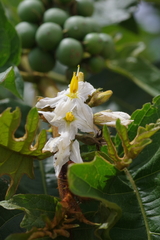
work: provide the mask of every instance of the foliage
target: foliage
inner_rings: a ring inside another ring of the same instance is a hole
[[[85,104],[96,106],[92,111],[97,112],[111,109],[128,112],[133,122],[126,127],[120,119],[115,120],[115,129],[105,125],[99,128],[96,135],[89,133],[78,132],[75,142],[80,143],[80,152],[84,162],[75,164],[71,160],[64,164],[57,179],[54,173],[53,157],[58,151],[42,151],[48,139],[54,136],[58,140],[57,130],[47,118],[34,107],[36,102],[45,97],[55,97],[58,91],[67,87],[75,69],[73,55],[77,59],[75,52],[68,56],[68,50],[62,51],[62,62],[73,62],[73,67],[67,67],[56,61],[58,45],[46,52],[46,49],[41,49],[42,55],[45,53],[51,64],[48,72],[43,72],[42,67],[46,69],[44,58],[38,58],[39,63],[38,72],[33,70],[28,61],[28,55],[32,48],[39,47],[36,38],[30,40],[35,44],[29,49],[24,49],[21,38],[15,26],[22,21],[17,11],[20,0],[13,1],[3,0],[0,3],[0,151],[1,155],[0,160],[0,240],[22,240],[43,239],[48,240],[55,239],[62,240],[69,239],[86,240],[90,239],[97,240],[136,240],[160,240],[160,229],[159,225],[160,217],[160,179],[159,175],[160,143],[160,76],[157,38],[158,40],[159,30],[155,33],[147,31],[136,17],[137,9],[148,8],[156,18],[154,27],[160,23],[160,14],[159,1],[155,0],[143,2],[135,0],[124,1],[118,0],[92,0],[93,8],[94,30],[103,46],[102,50],[95,55],[88,51],[83,37],[92,32],[92,28],[87,29],[84,24],[78,33],[72,32],[72,26],[68,31],[63,27],[62,42],[69,34],[73,35],[82,48],[83,53],[80,58],[81,71],[85,73],[85,79],[97,89],[96,93],[89,97]],[[58,7],[65,11],[66,16],[77,15],[77,4],[84,1],[70,0],[41,0],[46,11],[52,7]],[[54,109],[48,105],[41,110],[49,114],[54,114]],[[100,45],[94,39],[92,48],[97,52]],[[41,15],[39,22],[35,23],[34,30],[44,23]],[[107,42],[103,42],[99,32],[106,34]],[[96,60],[96,68],[89,64],[92,57]],[[83,20],[91,17],[83,15],[79,19]],[[46,41],[44,47],[51,48]],[[113,95],[107,103],[105,101],[113,94]],[[102,64],[97,59],[102,59]]]
[[[21,98],[23,97],[23,90],[24,84],[19,72],[16,67],[12,67],[10,66],[18,65],[20,60],[20,50],[21,52],[20,45],[20,40],[17,33],[15,29],[11,24],[6,17],[1,3],[0,4],[0,29],[1,35],[0,50],[1,54],[0,59],[0,82],[1,86],[5,87],[18,97]]]
[[[14,133],[18,126],[20,119],[20,112],[18,108],[11,113],[9,108],[1,114],[0,119],[1,139],[0,137],[1,160],[1,168],[0,175],[8,174],[11,178],[11,183],[6,194],[6,198],[10,198],[15,192],[17,188],[19,181],[23,174],[27,174],[30,178],[34,178],[33,167],[33,158],[43,159],[50,155],[46,153],[42,154],[41,151],[44,144],[46,140],[46,133],[44,129],[41,133],[38,138],[36,144],[32,145],[36,132],[38,123],[38,113],[36,108],[33,108],[28,115],[27,122],[26,127],[25,125],[26,132],[24,136],[19,138],[14,138]]]
[[[122,216],[116,225],[111,229],[111,239],[135,239],[135,233],[141,239],[158,239],[159,233],[159,215],[158,210],[160,207],[158,200],[159,196],[159,189],[158,185],[159,179],[159,130],[152,139],[152,143],[139,154],[133,161],[128,170],[126,167],[123,171],[119,171],[115,174],[114,168],[109,167],[110,163],[108,161],[113,160],[114,154],[109,151],[108,147],[103,147],[103,157],[98,154],[92,162],[81,164],[72,165],[69,169],[69,182],[71,190],[76,194],[87,197],[103,198],[118,204],[122,210]],[[135,137],[135,127],[136,129],[141,121],[141,126],[143,126],[149,123],[151,118],[154,121],[159,118],[160,102],[160,98],[158,97],[153,100],[153,105],[147,104],[140,110],[135,111],[132,116],[134,122],[130,127],[128,131],[129,136],[132,140],[134,136],[135,140],[139,137]],[[116,144],[120,145],[119,137],[116,140]],[[110,140],[106,139],[108,144]],[[106,131],[104,135],[108,135]],[[104,240],[106,236],[104,232]],[[118,128],[120,127],[118,122]]]

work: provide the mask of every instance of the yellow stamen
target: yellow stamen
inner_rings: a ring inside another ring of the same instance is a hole
[[[75,72],[74,71],[73,76],[71,80],[70,87],[70,93],[66,95],[69,96],[71,98],[77,98],[78,90],[78,81],[82,81],[81,78],[83,78],[83,73],[79,72],[80,68],[80,65],[78,65],[77,68],[77,73]]]
[[[66,121],[68,122],[72,122],[75,118],[73,114],[71,113],[73,112],[67,112],[65,118]]]
[[[78,81],[84,81],[84,76],[83,72],[79,72],[78,75]]]
[[[75,72],[74,71],[73,75],[70,85],[70,93],[76,93],[78,89],[78,75],[77,77]]]

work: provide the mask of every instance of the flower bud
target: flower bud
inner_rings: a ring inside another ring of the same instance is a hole
[[[114,112],[113,112],[110,110],[104,110],[106,111],[102,111],[94,114],[94,123],[98,125],[105,125],[113,127],[117,126],[116,125],[116,120],[119,119],[120,119],[122,125],[127,126],[132,122],[134,121],[130,119],[130,115],[129,115],[126,113],[118,111]]]
[[[106,102],[111,96],[113,92],[110,90],[103,92],[101,92],[98,90],[94,92],[91,97],[90,101],[88,103],[89,106],[92,107],[98,106]]]

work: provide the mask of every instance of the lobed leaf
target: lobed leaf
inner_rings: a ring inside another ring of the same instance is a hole
[[[151,123],[146,125],[145,127],[139,126],[137,130],[137,133],[134,139],[130,141],[129,139],[128,132],[127,128],[123,125],[121,123],[119,118],[116,122],[116,128],[119,139],[121,142],[123,149],[121,153],[124,156],[119,156],[115,145],[114,145],[112,140],[108,129],[106,125],[103,128],[103,134],[104,138],[106,141],[106,147],[107,149],[106,154],[108,155],[107,159],[114,163],[118,169],[122,170],[123,168],[128,166],[132,161],[132,159],[136,158],[139,154],[146,146],[152,142],[153,141],[149,138],[153,135],[159,130],[160,130],[160,119],[158,119],[156,123]]]
[[[11,197],[15,192],[21,178],[26,173],[30,178],[34,178],[33,169],[33,160],[36,158],[40,160],[46,158],[52,154],[48,152],[42,154],[42,149],[46,141],[46,131],[42,130],[38,137],[37,141],[33,146],[33,144],[38,126],[39,119],[37,109],[35,108],[31,109],[29,113],[27,118],[27,122],[25,126],[25,133],[23,137],[17,138],[14,137],[14,134],[19,125],[20,119],[20,111],[18,108],[11,113],[9,108],[0,115],[0,148],[1,152],[0,167],[1,165],[0,171],[0,175],[5,175],[5,174],[9,175],[11,179],[11,183],[8,189],[6,196],[7,199]]]
[[[59,203],[58,199],[52,196],[40,194],[18,194],[9,199],[10,200],[5,200],[0,202],[0,206],[1,206],[9,210],[21,210],[25,212],[25,215],[22,221],[20,226],[28,230],[31,230],[33,226],[39,228],[41,228],[45,226],[44,216],[46,216],[50,218],[48,219],[53,219],[56,209],[58,201]]]

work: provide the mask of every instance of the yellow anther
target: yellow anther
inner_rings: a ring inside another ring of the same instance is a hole
[[[70,87],[70,93],[76,93],[78,90],[78,75],[77,77],[75,72],[74,71],[73,76],[71,80]]]
[[[79,72],[78,75],[78,81],[84,81],[84,76],[83,72]]]
[[[72,122],[75,118],[72,112],[67,112],[65,118],[66,121],[68,122]]]

